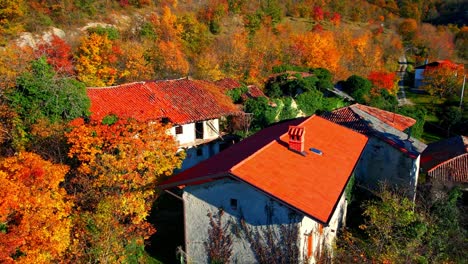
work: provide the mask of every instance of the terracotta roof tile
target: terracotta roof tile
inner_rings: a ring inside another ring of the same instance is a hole
[[[214,83],[223,89],[223,91],[231,90],[242,86],[242,84],[235,80],[230,78],[226,78],[219,80]]]
[[[367,137],[317,116],[312,116],[281,123],[265,129],[254,135],[227,149],[215,156],[175,176],[161,185],[162,188],[194,184],[229,176],[247,183],[302,212],[324,223],[328,222],[342,193],[367,142]],[[288,149],[288,133],[289,126],[295,126],[299,125],[305,128],[305,147],[307,154],[304,156]],[[321,150],[323,154],[319,155],[312,153],[308,148],[315,148]]]
[[[336,123],[347,127],[368,136],[374,136],[387,143],[401,152],[406,154],[412,158],[417,158],[427,146],[415,138],[409,138],[407,134],[401,131],[412,125],[414,121],[414,119],[390,112],[379,109],[358,104],[355,104],[348,107],[341,108],[331,112],[322,114],[322,117]]]
[[[433,179],[437,179],[443,181],[457,182],[464,183],[468,183],[468,153],[466,153],[448,160],[436,166],[428,171],[428,176]]]
[[[91,101],[91,118],[99,120],[110,114],[114,114],[121,117],[131,117],[143,121],[156,120],[166,117],[172,122],[178,124],[183,124],[198,121],[211,119],[226,115],[238,114],[239,110],[232,104],[231,99],[220,91],[220,88],[212,83],[205,81],[185,79],[178,79],[176,80],[155,81],[147,82],[139,82],[110,87],[94,88],[88,88],[87,93]]]
[[[424,151],[421,156],[421,167],[424,171],[428,171],[441,164],[459,156],[468,153],[468,137],[462,136],[457,136],[429,144],[427,148]]]
[[[254,98],[263,97],[268,98],[263,92],[261,89],[254,85],[250,85],[246,87],[248,88],[248,89],[246,93],[242,94],[242,96],[241,96],[244,101],[250,98]]]
[[[416,123],[415,119],[398,114],[373,107],[363,105],[359,104],[355,104],[355,106],[359,109],[368,113],[369,114],[374,116],[383,122],[401,131],[403,131],[408,128],[412,126]]]

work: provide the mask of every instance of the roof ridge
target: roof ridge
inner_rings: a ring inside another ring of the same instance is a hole
[[[273,144],[282,137],[289,133],[288,132],[287,130],[286,132],[282,134],[267,144],[250,155],[233,166],[227,171],[230,173],[237,176],[233,171],[238,167],[257,155],[264,150],[269,146]],[[317,115],[314,114],[305,119],[304,121],[297,125],[297,126],[301,126],[302,125],[307,121]]]
[[[114,88],[123,87],[129,86],[137,84],[144,84],[148,82],[146,81],[137,81],[135,82],[125,83],[123,84],[107,86],[97,87],[86,87],[86,89],[110,89]]]

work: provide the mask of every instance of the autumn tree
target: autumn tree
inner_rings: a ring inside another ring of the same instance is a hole
[[[162,12],[161,16],[157,16],[153,15],[152,21],[157,37],[151,57],[154,61],[155,71],[159,78],[167,78],[185,76],[189,71],[189,64],[186,56],[183,50],[182,38],[183,26],[177,22],[177,18],[168,6],[164,6]]]
[[[67,166],[54,164],[44,160],[37,154],[21,152],[12,157],[0,159],[0,217],[0,263],[51,263],[61,261],[70,243],[70,236],[71,220],[69,216],[72,204],[68,201],[66,192],[60,185],[63,181],[68,170]]]
[[[156,183],[163,177],[170,175],[175,167],[179,167],[184,156],[183,153],[177,154],[177,147],[173,137],[167,133],[167,127],[157,123],[148,124],[132,120],[118,120],[115,124],[107,125],[94,121],[85,124],[81,118],[72,122],[72,130],[66,134],[70,148],[69,157],[74,159],[78,166],[72,171],[70,180],[67,185],[67,189],[74,197],[77,208],[74,217],[74,230],[75,238],[71,252],[71,259],[87,262],[91,260],[108,263],[124,262],[132,255],[131,248],[136,247],[141,249],[144,245],[144,239],[148,238],[154,231],[146,219],[156,195]]]
[[[457,49],[458,56],[463,59],[468,60],[468,26],[465,26],[460,29],[460,31],[456,34],[455,41],[455,45]]]
[[[61,74],[72,75],[74,72],[72,58],[73,60],[73,55],[71,51],[71,46],[58,36],[54,34],[49,42],[40,43],[37,47],[35,52],[38,57],[45,56],[47,59],[47,63],[51,65],[57,73]]]
[[[122,72],[120,77],[120,81],[125,82],[148,80],[153,79],[155,74],[153,62],[149,59],[148,55],[150,48],[149,41],[144,40],[139,42],[133,41],[129,41],[122,43],[121,47],[122,51],[122,55],[119,60],[121,64]]]
[[[8,35],[9,34],[14,34],[22,29],[21,23],[20,25],[17,20],[25,14],[25,4],[23,0],[2,0],[0,3],[0,36]]]
[[[411,18],[407,18],[401,22],[399,26],[398,31],[403,37],[404,40],[408,41],[412,41],[417,33],[418,25],[416,20]]]
[[[463,67],[457,65],[452,63],[442,63],[435,67],[427,67],[423,73],[424,79],[423,84],[421,88],[426,90],[430,95],[437,96],[441,99],[449,96],[454,94],[461,89],[463,78]]]
[[[116,67],[117,59],[121,53],[121,49],[110,40],[107,34],[103,34],[91,33],[90,35],[82,38],[81,43],[75,56],[76,62],[76,66],[77,78],[88,86],[105,86],[112,85],[119,76],[119,71]]]
[[[394,95],[398,92],[397,77],[396,73],[394,72],[376,72],[374,71],[369,74],[367,78],[371,81],[374,87],[387,90],[389,93]]]
[[[16,85],[16,80],[18,76],[29,70],[30,62],[33,58],[33,50],[28,47],[20,47],[16,45],[12,44],[0,49],[0,95],[6,90],[12,88]]]
[[[299,34],[292,37],[290,51],[291,62],[296,65],[301,65],[314,68],[326,68],[333,72],[334,72],[338,69],[341,56],[341,52],[337,47],[334,36],[332,32],[325,31],[323,32],[308,32],[303,34]]]

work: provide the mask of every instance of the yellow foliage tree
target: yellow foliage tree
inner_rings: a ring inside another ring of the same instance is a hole
[[[112,41],[108,39],[107,35],[100,35],[93,33],[86,37],[82,38],[76,57],[76,66],[77,78],[88,86],[105,86],[112,85],[119,76],[119,72],[116,67],[117,57],[121,54],[121,50]]]
[[[134,42],[132,41],[123,43],[121,47],[122,51],[121,61],[124,66],[124,69],[121,75],[123,80],[127,82],[146,80],[153,79],[155,74],[153,62],[147,59],[146,54],[149,50],[145,42]]]
[[[0,36],[7,34],[12,34],[22,30],[22,25],[16,22],[16,20],[24,15],[25,8],[23,0],[0,0]]]

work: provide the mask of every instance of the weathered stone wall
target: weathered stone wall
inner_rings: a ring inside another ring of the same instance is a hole
[[[414,197],[419,169],[419,156],[417,159],[413,159],[386,143],[374,137],[370,137],[357,166],[355,170],[356,179],[359,183],[372,189],[375,189],[379,188],[379,184],[385,183],[392,186],[398,186],[400,190],[407,192],[409,196]]]
[[[281,225],[297,225],[299,229],[299,247],[301,260],[307,255],[307,235],[313,234],[313,255],[322,251],[324,245],[330,248],[338,230],[346,214],[346,202],[343,194],[330,222],[330,226],[326,226],[320,231],[320,225],[314,220],[304,216],[264,194],[247,184],[229,179],[224,179],[195,186],[186,186],[183,196],[184,203],[186,250],[190,263],[207,263],[208,259],[204,243],[208,241],[209,218],[208,213],[216,216],[221,208],[224,213],[222,219],[223,225],[229,225],[228,229],[233,240],[233,249],[231,263],[256,263],[255,255],[247,238],[245,230],[264,232],[268,226],[279,235]],[[233,206],[231,199],[236,199],[237,207]],[[246,224],[242,227],[240,219]],[[310,263],[315,263],[313,257]]]

